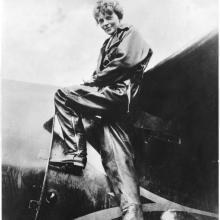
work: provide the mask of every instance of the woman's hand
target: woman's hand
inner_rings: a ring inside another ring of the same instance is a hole
[[[83,85],[90,86],[92,87],[95,86],[95,83],[93,78],[89,80],[83,80]]]

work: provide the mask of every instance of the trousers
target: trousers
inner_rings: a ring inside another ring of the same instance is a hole
[[[125,216],[129,209],[129,207],[138,207],[139,211],[132,211],[133,217],[130,218],[126,217],[126,219],[141,219],[143,218],[142,214],[138,182],[135,171],[134,162],[134,156],[131,141],[129,137],[129,129],[122,116],[126,113],[127,105],[128,101],[127,96],[127,89],[126,85],[120,84],[116,87],[112,88],[108,87],[101,90],[95,87],[83,86],[85,85],[75,86],[59,89],[55,94],[55,109],[66,143],[71,151],[76,151],[81,150],[86,156],[86,144],[82,143],[77,145],[74,136],[74,132],[86,136],[86,132],[83,123],[83,118],[91,118],[97,116],[101,116],[102,123],[99,126],[99,131],[96,138],[99,143],[99,151],[102,159],[102,163],[107,175],[110,184],[115,194],[124,215]]]

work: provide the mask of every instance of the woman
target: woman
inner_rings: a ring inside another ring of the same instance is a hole
[[[86,164],[86,137],[84,127],[82,121],[82,117],[101,117],[104,122],[102,125],[103,131],[101,139],[101,150],[102,162],[113,188],[114,192],[118,199],[125,219],[143,219],[138,186],[135,174],[133,162],[133,155],[131,149],[131,144],[127,132],[126,127],[122,121],[123,116],[128,113],[136,95],[142,75],[152,53],[149,47],[145,42],[140,35],[132,26],[120,23],[123,17],[123,10],[117,1],[113,0],[101,0],[96,3],[94,10],[94,17],[98,25],[110,36],[104,43],[101,49],[97,67],[90,81],[86,82],[82,85],[60,89],[55,93],[55,113],[62,129],[64,139],[67,146],[66,154],[68,159],[65,161],[61,161],[72,165],[84,168]]]

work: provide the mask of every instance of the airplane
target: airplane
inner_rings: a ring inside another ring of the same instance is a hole
[[[134,115],[134,135],[135,163],[140,185],[141,200],[145,219],[178,220],[185,219],[210,220],[218,219],[218,31],[213,31],[198,41],[164,60],[152,68],[146,71],[142,81],[137,111]],[[3,79],[2,86],[2,220],[34,220],[37,209],[50,148],[51,136],[43,127],[44,122],[54,114],[53,97],[58,87],[54,86],[30,83]],[[121,213],[102,166],[100,156],[93,146],[88,143],[88,162],[83,174],[79,176],[49,169],[45,200],[43,203],[41,219],[50,220],[86,220],[121,219]]]

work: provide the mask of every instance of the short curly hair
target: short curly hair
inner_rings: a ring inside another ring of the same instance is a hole
[[[118,17],[120,21],[123,17],[123,10],[118,1],[116,0],[98,0],[94,8],[93,15],[97,23],[98,23],[98,18],[100,14],[104,15],[105,17],[106,13],[108,15],[112,15],[110,14],[115,13]]]

